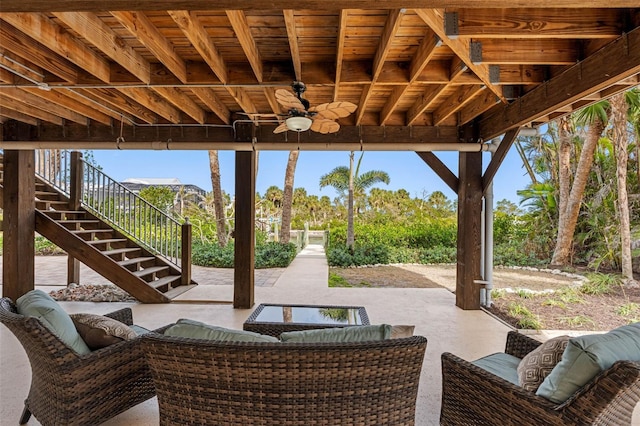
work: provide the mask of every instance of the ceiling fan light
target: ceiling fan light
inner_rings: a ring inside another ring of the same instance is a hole
[[[307,131],[311,127],[312,121],[309,117],[290,117],[285,120],[288,129],[292,131],[300,132]]]

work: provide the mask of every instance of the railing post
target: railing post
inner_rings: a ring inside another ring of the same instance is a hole
[[[77,210],[80,208],[81,204],[83,180],[83,172],[82,153],[78,151],[71,151],[70,178],[70,206],[72,210]]]
[[[72,151],[70,161],[70,180],[69,185],[70,203],[70,209],[76,211],[80,209],[81,204],[83,181],[83,170],[82,153],[78,151]],[[80,262],[70,255],[68,255],[67,276],[67,284],[74,283],[80,284]]]
[[[184,224],[182,224],[181,235],[181,283],[183,285],[189,285],[191,282],[191,268],[192,246],[192,226],[189,222],[187,217]]]

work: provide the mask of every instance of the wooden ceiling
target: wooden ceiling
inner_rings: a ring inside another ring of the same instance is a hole
[[[211,148],[234,147],[238,137],[234,123],[254,119],[256,126],[250,137],[255,143],[287,141],[293,134],[273,135],[274,117],[251,115],[286,113],[274,98],[276,89],[290,89],[292,81],[303,81],[308,88],[304,95],[312,105],[335,101],[350,101],[359,107],[350,117],[338,119],[342,130],[334,135],[303,134],[296,136],[308,141],[387,142],[438,143],[487,140],[521,125],[535,126],[640,83],[640,10],[637,0],[587,1],[570,0],[490,1],[298,1],[173,1],[1,0],[0,5],[0,121],[6,124],[20,122],[34,126],[27,139],[58,143],[80,141],[89,147],[127,135],[126,140],[168,140],[176,143],[211,142]],[[11,146],[5,135],[4,148]]]

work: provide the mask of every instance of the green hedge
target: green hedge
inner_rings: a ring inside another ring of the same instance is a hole
[[[234,268],[234,243],[229,243],[226,247],[221,247],[215,243],[194,243],[192,250],[192,263],[199,266],[226,268]],[[292,262],[296,255],[296,249],[295,244],[291,243],[269,242],[257,245],[255,249],[255,268],[259,269],[263,268],[286,267]]]

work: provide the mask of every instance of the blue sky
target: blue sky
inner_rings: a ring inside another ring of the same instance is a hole
[[[207,151],[184,151],[94,150],[93,154],[96,161],[108,175],[119,181],[129,178],[179,178],[183,184],[195,184],[208,191],[211,190],[208,155]],[[414,152],[379,152],[365,152],[361,167],[361,172],[372,170],[384,170],[390,175],[390,185],[380,184],[380,188],[391,190],[405,189],[414,197],[421,197],[423,193],[429,194],[435,191],[440,191],[453,201],[457,196]],[[348,166],[348,152],[301,151],[298,161],[294,186],[306,188],[308,194],[327,195],[332,199],[336,196],[336,191],[332,188],[319,189],[319,180],[322,175],[327,173],[337,166]],[[516,150],[512,147],[496,176],[494,183],[494,196],[496,201],[507,199],[517,204],[519,199],[515,191],[525,188],[529,181]],[[271,184],[283,188],[288,152],[280,151],[261,151],[259,155],[259,168],[256,189],[262,195]],[[220,162],[223,190],[232,195],[235,191],[234,184],[235,153],[231,151],[220,151]],[[437,156],[457,175],[458,171],[458,154],[453,152],[436,152]],[[490,159],[489,153],[484,153],[483,164],[485,168]],[[356,161],[360,154],[356,152]]]

